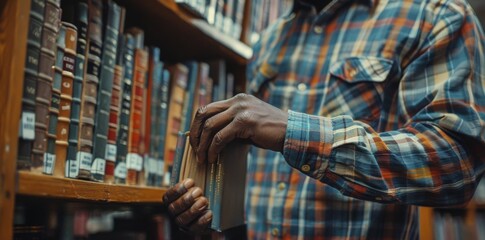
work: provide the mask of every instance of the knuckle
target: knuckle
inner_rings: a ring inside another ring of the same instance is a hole
[[[242,99],[240,100],[245,99],[248,97],[248,96],[249,95],[244,93],[240,93],[236,95],[235,98],[238,99]]]
[[[213,128],[213,124],[211,119],[209,119],[205,121],[204,126],[203,125],[204,130],[209,130],[209,131]]]
[[[223,140],[223,136],[221,132],[218,132],[214,137],[214,144],[218,146],[221,144],[222,144]]]
[[[203,115],[207,112],[207,106],[205,105],[200,107],[199,107],[197,111],[198,118],[199,117]]]

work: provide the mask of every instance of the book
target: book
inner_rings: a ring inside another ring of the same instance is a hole
[[[102,39],[102,2],[99,0],[88,0],[88,30],[86,39],[87,55],[87,63],[83,80],[83,87],[81,97],[81,103],[78,144],[78,151],[75,159],[68,159],[67,166],[69,169],[65,171],[68,173],[67,177],[74,178],[91,179],[92,156],[94,132],[94,121],[97,103],[99,76],[101,65]]]
[[[159,114],[159,107],[161,103],[160,89],[162,82],[163,63],[160,60],[160,49],[157,47],[151,47],[150,49],[149,72],[149,79],[147,83],[147,95],[146,120],[146,125],[145,146],[147,146],[147,150],[145,156],[145,172],[146,184],[150,186],[155,186],[158,172],[160,169],[158,165],[160,157],[157,147],[159,145],[160,137],[159,135],[161,127],[157,121]]]
[[[57,176],[64,176],[64,172],[60,169],[55,169],[56,162],[57,156],[56,157],[57,133],[57,126],[59,113],[60,101],[62,78],[62,74],[63,62],[65,47],[65,28],[59,28],[56,40],[56,49],[57,47],[54,69],[54,76],[52,85],[51,100],[49,111],[49,123],[47,135],[47,156],[51,158],[48,161],[46,158],[46,168],[43,173],[49,174],[53,174]]]
[[[144,38],[142,29],[132,28],[127,31],[133,35],[135,40],[135,48],[134,55],[135,57],[132,84],[133,82],[132,89],[130,119],[128,143],[128,154],[126,158],[127,164],[127,177],[126,182],[130,185],[136,185],[138,182],[139,175],[143,168],[143,158],[140,154],[144,152],[143,145],[143,135],[142,137],[144,121],[143,116],[145,84],[148,66],[148,52],[143,47]]]
[[[189,143],[189,139],[188,133],[179,133],[176,152],[176,157],[173,164],[171,186],[188,178],[193,179],[196,187],[201,188],[205,195],[209,200],[209,207],[213,212],[213,216],[210,228],[216,231],[221,232],[239,226],[244,225],[244,204],[247,164],[247,156],[249,149],[249,145],[237,140],[231,142],[222,150],[214,164],[202,163],[197,163],[196,154]]]
[[[134,52],[135,42],[133,36],[128,33],[123,35],[123,46],[122,50],[123,60],[123,72],[122,89],[121,110],[119,118],[119,126],[117,140],[117,154],[114,171],[115,183],[124,184],[126,181],[127,172],[126,165],[126,159],[128,152],[129,131],[131,114],[132,94],[132,83],[134,67]]]
[[[76,52],[76,60],[74,74],[73,90],[72,98],[69,131],[67,155],[65,170],[65,176],[69,176],[73,168],[70,163],[75,162],[78,154],[79,146],[79,142],[81,115],[81,110],[83,87],[83,82],[85,71],[85,67],[87,64],[87,43],[88,11],[88,6],[86,1],[71,1],[63,1],[63,20],[73,23],[78,28],[78,34]],[[74,171],[78,170],[76,165]]]
[[[51,173],[54,157],[47,152],[47,135],[49,123],[49,111],[52,94],[52,86],[54,75],[53,67],[55,63],[56,51],[56,42],[57,34],[60,24],[60,9],[59,2],[50,0],[45,2],[44,16],[39,64],[39,75],[36,92],[36,108],[35,113],[36,117],[35,128],[35,137],[32,152],[32,171],[37,172],[44,172]]]
[[[187,88],[185,94],[182,111],[181,122],[181,128],[178,130],[184,132],[190,130],[190,128],[194,103],[196,92],[195,94],[195,89],[198,84],[198,63],[194,61],[191,61],[186,64],[188,71]]]
[[[159,155],[157,172],[158,172],[156,184],[158,186],[168,186],[168,182],[165,182],[164,179],[168,179],[171,171],[165,171],[164,167],[165,165],[165,155],[164,157],[165,147],[166,143],[165,138],[167,130],[167,120],[169,108],[169,90],[168,92],[170,81],[170,73],[167,69],[163,69],[161,85],[159,90],[160,97],[159,114],[157,114],[157,124],[156,124],[159,128],[158,133],[156,137],[158,140],[156,153],[157,151]]]
[[[117,4],[109,0],[105,0],[103,10],[103,22],[105,23],[103,31],[103,45],[101,57],[101,69],[99,77],[97,101],[94,130],[93,162],[92,163],[91,172],[92,176],[95,181],[104,181],[105,165],[107,151],[106,151],[109,122],[112,89],[113,85],[114,69],[116,58],[121,9]]]
[[[61,31],[65,31],[65,47],[63,59],[62,70],[61,93],[60,98],[58,122],[56,132],[56,157],[55,170],[58,174],[55,175],[64,175],[67,154],[69,130],[71,119],[71,108],[73,92],[74,74],[76,57],[77,35],[77,29],[73,24],[66,22],[62,22]]]
[[[24,80],[22,100],[22,107],[20,119],[18,153],[17,168],[19,169],[30,170],[32,163],[32,145],[35,138],[35,125],[36,121],[35,117],[36,103],[36,96],[37,84],[39,76],[39,61],[44,17],[45,1],[43,0],[32,0],[29,18],[29,26],[27,40],[27,47],[26,60],[24,74]]]
[[[186,66],[182,64],[176,64],[168,67],[170,73],[171,79],[170,81],[171,83],[169,104],[170,110],[168,113],[166,126],[167,126],[165,137],[165,147],[164,151],[165,165],[165,171],[167,171],[168,167],[172,165],[175,154],[175,148],[177,140],[177,135],[180,130],[181,124],[182,112],[188,78],[188,70]]]
[[[110,183],[115,183],[115,178],[114,174],[115,170],[115,164],[117,156],[117,139],[119,128],[120,123],[120,119],[123,79],[124,75],[123,62],[123,57],[124,39],[123,32],[125,17],[125,8],[122,7],[120,13],[120,22],[118,36],[118,40],[115,65],[114,69],[114,73],[112,93],[110,108],[109,123],[108,136],[106,150],[105,182]]]

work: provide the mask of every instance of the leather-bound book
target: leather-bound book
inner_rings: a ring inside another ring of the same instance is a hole
[[[94,132],[94,123],[97,101],[99,77],[101,69],[102,37],[102,2],[99,0],[88,0],[88,19],[87,50],[87,62],[83,82],[83,87],[81,97],[81,103],[78,146],[78,152],[75,159],[69,160],[68,167],[68,177],[74,178],[91,179],[92,156]]]
[[[20,119],[18,154],[17,169],[30,170],[32,163],[32,149],[33,141],[35,138],[36,126],[36,118],[35,114],[36,108],[37,83],[39,78],[39,64],[41,43],[44,17],[45,4],[45,0],[32,0],[29,18],[29,30],[28,28],[26,59],[24,74],[24,79],[22,101],[22,107]]]
[[[61,90],[59,112],[56,137],[57,135],[56,144],[56,158],[55,169],[56,175],[61,175],[65,171],[65,167],[67,155],[68,141],[71,111],[74,77],[77,40],[77,29],[72,23],[62,22],[61,28],[64,28],[65,32],[65,48],[63,60],[62,75]]]
[[[103,22],[105,23],[103,31],[104,38],[103,41],[103,45],[101,69],[99,77],[96,114],[95,119],[93,155],[93,161],[91,171],[94,180],[99,181],[104,181],[107,139],[109,124],[110,107],[113,83],[114,71],[117,49],[120,20],[121,8],[111,0],[105,0],[104,5]]]
[[[132,185],[137,185],[139,175],[143,168],[143,158],[141,154],[143,151],[143,138],[141,134],[144,123],[143,114],[144,102],[145,82],[147,77],[148,63],[148,54],[147,50],[143,48],[143,31],[139,29],[129,29],[129,33],[133,34],[135,41],[135,48],[134,57],[135,55],[133,82],[130,123],[129,130],[129,134],[127,162],[127,184]]]
[[[60,25],[61,10],[59,5],[59,1],[47,0],[45,3],[44,16],[39,66],[39,78],[37,83],[36,100],[36,134],[32,151],[32,171],[37,172],[43,172],[51,175],[56,156],[47,151],[48,140],[47,136],[49,123],[49,114],[52,95],[52,88],[54,76],[54,69],[57,46],[56,41]]]
[[[126,165],[126,159],[128,152],[129,133],[131,113],[133,76],[134,66],[134,54],[135,40],[131,34],[123,34],[123,47],[122,51],[123,57],[122,61],[123,65],[122,93],[121,102],[121,110],[119,118],[119,124],[117,140],[117,154],[114,171],[115,183],[122,184],[126,183],[127,170]]]

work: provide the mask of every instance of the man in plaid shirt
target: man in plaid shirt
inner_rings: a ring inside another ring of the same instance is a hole
[[[419,236],[417,206],[441,207],[464,204],[471,199],[485,168],[485,37],[470,6],[463,0],[296,0],[293,11],[268,28],[254,48],[254,56],[248,67],[249,90],[254,96],[241,94],[229,100],[213,103],[199,110],[192,126],[190,142],[197,151],[199,161],[213,161],[220,150],[233,139],[247,139],[257,147],[252,148],[249,161],[246,206],[247,234],[250,239],[284,238],[305,239],[415,239]],[[164,200],[179,225],[194,232],[206,229],[213,214],[207,208],[207,200],[190,179],[168,190]]]

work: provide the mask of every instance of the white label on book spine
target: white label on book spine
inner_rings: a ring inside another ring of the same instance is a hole
[[[80,151],[80,152],[77,153],[77,159],[79,162],[79,169],[91,171],[92,155],[93,154]]]
[[[162,176],[164,173],[164,161],[161,159],[160,158],[157,162],[157,175]]]
[[[127,170],[126,169],[126,163],[124,162],[119,162],[115,168],[114,173],[115,178],[126,179]]]
[[[22,112],[22,115],[20,129],[20,135],[22,139],[29,140],[34,140],[35,136],[35,113],[31,112]]]
[[[143,158],[139,155],[135,153],[128,153],[127,156],[127,169],[131,169],[133,170],[140,171],[142,170],[143,162]]]
[[[116,159],[117,150],[117,146],[113,144],[107,144],[106,151],[106,156],[105,156],[107,161],[112,161],[113,163]]]
[[[49,153],[45,153],[44,156],[44,173],[47,174],[52,175],[55,163],[56,157],[55,155]]]
[[[105,159],[99,158],[95,158],[95,159],[92,165],[91,172],[94,174],[99,174],[104,175],[105,171],[105,163],[106,165]]]
[[[148,169],[147,169],[150,174],[156,174],[157,172],[157,160],[155,158],[149,157],[148,160]]]
[[[79,158],[77,158],[73,160],[67,160],[66,163],[66,170],[65,175],[70,178],[76,178],[79,174]],[[79,152],[78,153],[79,155]]]

